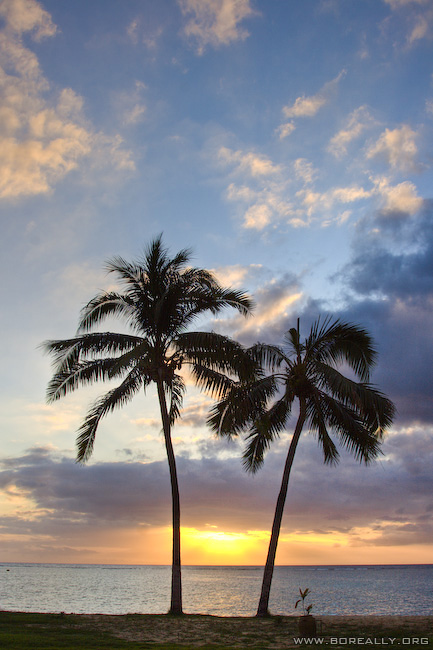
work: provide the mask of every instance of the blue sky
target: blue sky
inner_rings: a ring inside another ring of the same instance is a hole
[[[102,422],[91,461],[85,468],[73,464],[75,433],[90,402],[103,388],[84,390],[55,405],[44,404],[50,364],[37,347],[43,340],[73,335],[80,309],[97,291],[114,286],[102,267],[113,254],[135,259],[159,232],[172,252],[191,246],[194,264],[214,270],[222,282],[249,291],[256,301],[255,316],[246,321],[229,313],[200,323],[249,343],[259,340],[278,343],[299,315],[305,329],[321,313],[360,323],[372,332],[380,355],[373,381],[397,403],[398,415],[377,464],[362,468],[344,454],[338,468],[324,467],[314,439],[305,434],[295,464],[278,557],[281,564],[431,562],[432,517],[433,231],[432,222],[433,0],[170,0],[101,0],[68,2],[25,0],[0,0],[0,136],[1,285],[2,319],[0,526],[4,560],[21,561],[170,563],[170,497],[156,398],[152,393]],[[186,563],[262,564],[290,431],[275,445],[258,476],[244,475],[240,464],[242,444],[214,441],[204,424],[211,400],[191,387],[174,437],[179,460]]]

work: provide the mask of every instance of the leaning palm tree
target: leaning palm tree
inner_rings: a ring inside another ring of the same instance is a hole
[[[293,404],[298,403],[297,420],[288,451],[274,517],[257,616],[269,615],[268,605],[278,540],[291,470],[297,446],[304,427],[316,435],[323,452],[325,463],[336,464],[340,455],[329,433],[334,433],[339,442],[359,460],[367,464],[378,455],[384,431],[391,425],[395,410],[392,402],[368,382],[376,356],[370,335],[359,326],[327,318],[321,322],[320,317],[313,325],[308,337],[301,342],[298,318],[297,327],[286,332],[283,348],[259,343],[249,349],[252,358],[271,371],[269,375],[265,373],[251,382],[233,381],[231,389],[214,407],[208,420],[212,429],[220,435],[233,436],[247,430],[248,434],[243,460],[246,470],[255,473],[263,463],[266,450],[284,429],[291,415]],[[351,372],[355,380],[343,375],[340,367],[343,363]]]
[[[215,314],[225,307],[233,307],[246,316],[251,311],[252,301],[242,292],[221,287],[211,273],[203,269],[187,267],[191,251],[183,250],[173,257],[169,256],[160,236],[149,245],[142,258],[130,263],[117,256],[107,263],[107,270],[115,274],[124,290],[99,293],[83,308],[76,336],[69,339],[44,342],[43,348],[54,357],[54,373],[47,390],[47,401],[53,402],[82,386],[105,380],[120,380],[119,384],[94,402],[78,431],[77,446],[77,462],[85,462],[91,456],[98,426],[104,416],[129,402],[140,389],[146,390],[151,383],[156,384],[171,480],[173,545],[171,602],[170,613],[182,614],[180,542],[180,514],[178,481],[170,428],[180,414],[185,385],[179,370],[187,363],[198,385],[220,398],[234,376],[244,380],[251,362],[239,344],[224,336],[214,333],[187,331],[190,324],[205,312]],[[130,333],[118,333],[94,331],[109,317],[120,318]]]

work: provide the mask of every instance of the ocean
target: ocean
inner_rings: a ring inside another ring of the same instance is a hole
[[[117,614],[138,613],[166,613],[169,607],[171,571],[170,566],[87,565],[0,563],[0,609],[14,611]],[[368,566],[275,566],[270,602],[270,609],[273,614],[293,615],[295,602],[299,596],[299,588],[311,590],[312,613],[319,615],[433,615],[433,565],[376,565]],[[186,566],[182,568],[183,584],[183,606],[185,612],[226,616],[250,616],[255,614],[261,585],[262,567],[248,566]]]

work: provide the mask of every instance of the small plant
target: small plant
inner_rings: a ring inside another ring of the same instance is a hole
[[[307,597],[310,593],[310,589],[306,588],[303,592],[300,588],[299,590],[301,597],[295,604],[295,609],[297,608],[298,604],[302,602],[303,614],[305,615],[309,615],[311,610],[313,607],[312,603],[307,606],[306,607],[305,601]]]

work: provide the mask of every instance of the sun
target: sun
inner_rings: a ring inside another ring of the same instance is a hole
[[[269,539],[269,534],[261,531],[249,531],[245,533],[221,531],[214,527],[209,529],[201,530],[194,528],[181,528],[184,563],[189,564],[251,564],[260,563],[263,559],[263,551]]]

